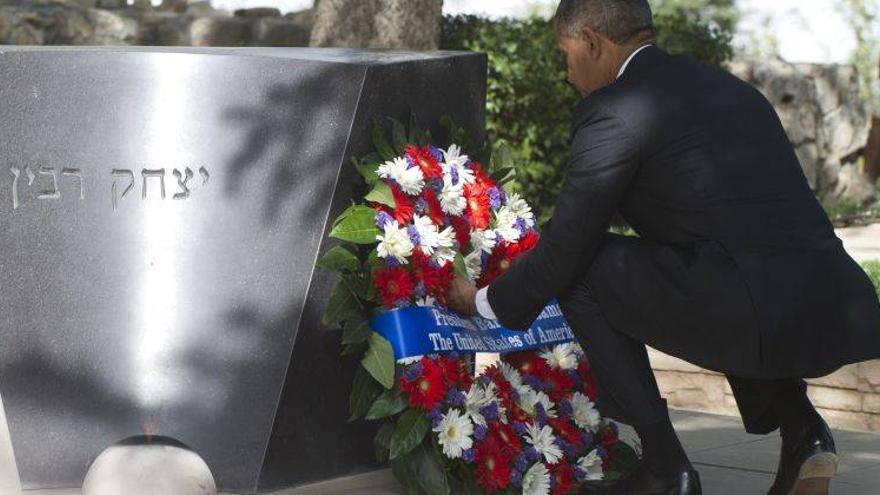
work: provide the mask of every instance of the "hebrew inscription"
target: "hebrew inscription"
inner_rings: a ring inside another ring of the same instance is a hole
[[[203,166],[197,170],[201,178],[200,182],[195,179],[195,172],[189,167],[166,170],[165,168],[154,169],[144,168],[137,172],[131,169],[112,169],[109,174],[111,202],[113,210],[117,210],[124,199],[129,196],[138,181],[141,185],[141,200],[157,200],[161,201],[166,199],[166,175],[173,192],[169,199],[176,200],[185,200],[191,198],[194,187],[205,187],[208,183],[210,175],[207,169]],[[79,200],[85,200],[85,177],[81,168],[64,167],[59,170],[53,167],[41,166],[34,171],[29,165],[22,169],[13,165],[9,170],[12,177],[11,188],[11,195],[13,210],[17,210],[30,198],[41,200],[57,201],[62,199],[61,183],[74,182],[79,191]],[[140,180],[135,179],[140,174]],[[156,192],[147,193],[151,190]]]

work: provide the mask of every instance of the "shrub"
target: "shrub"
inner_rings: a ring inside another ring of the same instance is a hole
[[[876,288],[878,293],[878,297],[880,297],[880,260],[875,260],[873,261],[869,261],[862,263],[862,266],[865,270]]]

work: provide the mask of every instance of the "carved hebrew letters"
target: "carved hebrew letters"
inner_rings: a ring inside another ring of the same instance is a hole
[[[111,188],[112,198],[112,203],[114,211],[117,209],[117,183],[115,177],[123,176],[129,178],[129,184],[122,192],[120,199],[124,198],[127,193],[134,187],[134,174],[131,170],[123,169],[124,170],[117,169],[113,169],[111,173],[114,178]]]
[[[54,167],[40,166],[36,175],[28,165],[24,170],[28,180],[26,186],[32,186],[38,174],[41,176],[47,176],[51,178],[51,182],[49,187],[40,190],[36,198],[43,200],[57,200],[61,199],[62,195],[58,185],[58,176]],[[22,186],[20,179],[22,170],[15,166],[11,166],[9,172],[13,175],[12,188],[12,194],[13,210],[18,209],[22,204],[21,188]],[[85,199],[84,188],[84,179],[80,169],[74,168],[62,168],[61,172],[62,176],[73,176],[79,179],[80,199]]]
[[[189,168],[185,168],[185,176],[178,170],[174,168],[173,173],[177,179],[178,185],[181,189],[181,192],[175,193],[172,199],[183,199],[188,198],[190,194],[190,190],[187,186],[188,181],[193,178],[193,171]]]
[[[160,169],[143,169],[142,172],[143,179],[142,192],[142,199],[147,199],[147,192],[148,178],[159,178],[160,182],[161,194],[161,199],[165,200],[165,182],[164,184],[165,169],[164,168]]]

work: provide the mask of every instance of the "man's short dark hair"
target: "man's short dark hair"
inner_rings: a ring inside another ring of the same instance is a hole
[[[637,34],[646,31],[653,31],[652,12],[648,0],[561,0],[555,14],[555,20],[558,32],[567,36],[579,38],[582,26],[586,26],[617,44],[623,44]]]

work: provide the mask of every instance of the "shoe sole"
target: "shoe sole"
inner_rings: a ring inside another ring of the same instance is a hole
[[[831,478],[836,474],[838,466],[839,460],[837,455],[829,452],[817,454],[807,459],[802,465],[799,472],[798,478],[788,495],[828,495],[830,487]]]

